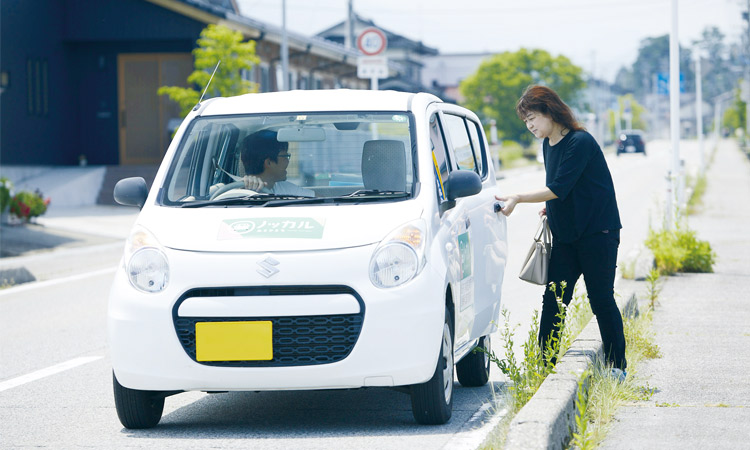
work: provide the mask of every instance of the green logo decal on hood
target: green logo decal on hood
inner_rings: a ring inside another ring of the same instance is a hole
[[[218,238],[220,240],[238,239],[271,238],[321,239],[324,231],[325,220],[303,217],[269,217],[267,218],[229,219],[221,222]]]

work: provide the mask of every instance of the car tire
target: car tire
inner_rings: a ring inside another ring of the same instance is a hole
[[[456,364],[456,372],[459,383],[465,387],[477,387],[484,386],[489,380],[491,361],[489,354],[491,352],[490,335],[480,338],[477,347]]]
[[[161,418],[165,401],[164,393],[156,391],[147,391],[131,389],[120,385],[113,372],[113,384],[115,404],[118,417],[124,427],[130,429],[140,429],[151,428],[158,424]]]
[[[449,311],[446,307],[444,324],[439,355],[434,374],[431,379],[423,383],[410,386],[413,417],[418,423],[437,425],[446,423],[451,418],[453,401],[453,376],[454,372],[453,351],[453,322]]]

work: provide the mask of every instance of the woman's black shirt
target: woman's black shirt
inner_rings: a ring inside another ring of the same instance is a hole
[[[543,140],[543,150],[546,173],[546,185],[558,198],[546,202],[547,217],[554,239],[568,244],[586,236],[607,230],[618,230],[622,228],[612,178],[602,151],[595,139],[587,131],[571,131],[556,145],[550,147],[548,138]]]

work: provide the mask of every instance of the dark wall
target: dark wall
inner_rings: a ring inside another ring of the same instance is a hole
[[[86,155],[89,164],[119,164],[117,55],[127,53],[152,53],[191,52],[204,24],[142,0],[1,0],[0,5],[0,31],[0,70],[10,73],[11,84],[0,97],[0,164],[63,165],[78,165],[79,155]],[[46,62],[46,107],[29,109],[28,75],[27,64],[28,60]]]
[[[0,97],[0,137],[0,163],[5,164],[63,164],[66,158],[61,154],[57,142],[70,140],[71,134],[64,121],[57,117],[66,104],[70,103],[72,96],[67,86],[69,82],[66,66],[66,53],[60,37],[64,28],[64,9],[61,1],[43,0],[28,1],[18,0],[3,0],[0,4],[0,29],[2,33],[0,40],[0,70],[8,74],[10,82]],[[46,64],[46,84],[44,73]]]

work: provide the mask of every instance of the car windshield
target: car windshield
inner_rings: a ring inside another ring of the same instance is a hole
[[[402,112],[347,112],[343,113],[310,113],[216,116],[197,118],[191,122],[175,154],[161,190],[160,203],[167,206],[201,207],[236,205],[261,206],[300,204],[312,205],[336,203],[395,201],[410,197],[414,183],[413,120],[410,114]]]

